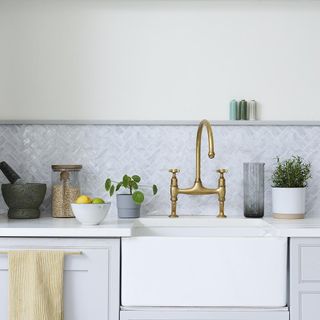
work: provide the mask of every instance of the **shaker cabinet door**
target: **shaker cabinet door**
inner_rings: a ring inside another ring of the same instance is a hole
[[[118,239],[42,239],[4,238],[0,240],[0,251],[27,249],[61,250],[66,251],[81,252],[81,255],[65,255],[64,282],[64,308],[65,320],[118,320],[119,316],[119,270],[120,266],[119,259],[120,244]],[[0,254],[0,319],[8,319],[8,255]]]
[[[290,320],[314,320],[319,318],[320,312],[320,238],[292,238],[290,241]]]

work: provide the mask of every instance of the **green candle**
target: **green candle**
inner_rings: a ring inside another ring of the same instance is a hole
[[[239,119],[243,120],[247,120],[248,119],[247,116],[247,101],[245,100],[241,100],[239,104],[240,108],[240,116],[241,118]]]
[[[232,120],[238,120],[237,115],[237,102],[236,100],[232,100],[230,103],[229,119]]]

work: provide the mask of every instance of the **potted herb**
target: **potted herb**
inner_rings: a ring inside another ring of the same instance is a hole
[[[273,217],[278,218],[293,219],[304,218],[305,210],[305,198],[307,183],[311,176],[311,164],[306,162],[299,156],[292,156],[292,158],[282,161],[277,157],[277,164],[272,176],[272,211]]]
[[[145,198],[144,193],[140,190],[147,188],[151,188],[154,196],[157,193],[158,189],[156,185],[150,186],[140,184],[141,179],[139,175],[128,176],[127,174],[123,176],[122,181],[114,181],[110,179],[111,178],[106,179],[105,186],[106,191],[109,192],[110,196],[111,196],[122,188],[126,189],[129,192],[125,194],[117,194],[117,204],[118,214],[119,218],[138,218],[140,215],[140,208]]]

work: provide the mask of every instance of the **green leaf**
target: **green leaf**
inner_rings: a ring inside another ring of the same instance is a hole
[[[125,188],[128,188],[129,182],[131,180],[129,176],[128,175],[124,175],[123,178],[122,183]]]
[[[155,184],[152,186],[153,194],[154,195],[156,195],[158,191],[158,189],[156,185]]]
[[[140,191],[135,191],[132,196],[132,198],[136,204],[141,204],[144,200],[144,194]]]
[[[114,193],[115,189],[114,185],[111,185],[109,193],[110,193],[110,196],[111,198]]]
[[[122,185],[124,183],[120,182],[119,182],[116,187],[116,191],[118,191]]]
[[[133,181],[137,183],[139,183],[141,180],[140,176],[136,175],[133,175],[132,178]]]
[[[109,191],[111,186],[111,180],[109,177],[105,182],[105,187],[106,191]]]
[[[129,183],[129,186],[133,188],[131,189],[137,190],[138,189],[138,185],[135,181],[131,180]]]

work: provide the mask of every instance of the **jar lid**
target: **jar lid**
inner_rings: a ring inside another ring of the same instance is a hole
[[[51,166],[53,171],[80,171],[82,169],[82,165],[77,165],[73,164],[75,165],[53,165]]]

